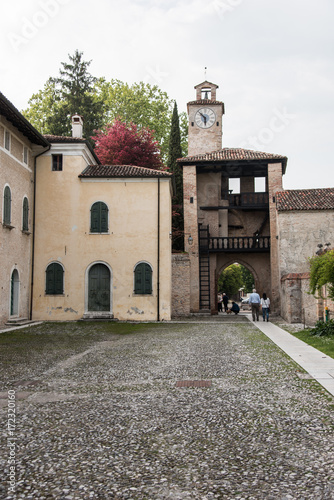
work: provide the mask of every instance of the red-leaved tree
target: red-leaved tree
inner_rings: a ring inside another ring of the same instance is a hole
[[[154,140],[153,131],[147,128],[142,128],[138,129],[137,125],[132,122],[128,124],[120,121],[118,118],[113,123],[106,126],[104,131],[96,131],[97,135],[93,139],[95,142],[95,152],[102,164],[107,165],[134,165],[158,170],[165,169],[164,165],[162,161],[158,142]]]

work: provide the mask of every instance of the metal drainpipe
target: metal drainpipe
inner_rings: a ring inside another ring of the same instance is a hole
[[[157,321],[160,321],[160,177],[158,177],[158,225],[157,229],[158,235],[157,234],[158,239],[157,250]]]
[[[29,319],[32,320],[33,295],[34,277],[34,266],[35,244],[35,225],[36,203],[36,186],[37,158],[45,153],[51,149],[51,144],[46,149],[34,157],[34,181],[33,204],[33,223],[32,246],[32,255],[31,260],[32,258],[31,267],[31,285],[30,306],[30,310]]]

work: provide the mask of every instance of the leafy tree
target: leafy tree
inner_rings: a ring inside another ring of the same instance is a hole
[[[159,170],[164,168],[161,158],[158,142],[154,140],[153,133],[147,128],[138,129],[137,125],[131,122],[127,124],[116,118],[113,124],[109,124],[104,131],[98,131],[96,136],[92,137],[95,142],[95,151],[102,164],[109,165],[134,165]]]
[[[149,128],[154,134],[155,139],[159,142],[162,156],[166,161],[168,150],[168,141],[171,123],[173,103],[169,98],[166,92],[164,92],[156,85],[152,85],[142,82],[130,85],[119,80],[113,79],[109,82],[102,78],[96,82],[95,88],[98,95],[100,95],[104,103],[105,110],[103,119],[105,123],[110,123],[117,118],[127,123],[132,122],[136,124],[139,128]]]
[[[29,107],[23,113],[26,118],[43,134],[63,135],[67,136],[71,134],[71,117],[75,114],[81,114],[84,118],[83,135],[89,139],[92,135],[94,130],[102,126],[103,122],[103,103],[101,97],[95,88],[96,79],[87,71],[91,61],[85,61],[82,59],[83,53],[76,50],[74,55],[69,55],[69,62],[61,62],[62,66],[59,71],[60,76],[55,78],[49,78],[44,86],[44,89],[33,95],[29,101]]]
[[[239,289],[243,286],[243,282],[241,266],[237,264],[233,264],[226,268],[221,274],[218,280],[218,292],[222,293],[224,292],[230,297],[238,293]]]
[[[167,167],[170,172],[174,174],[175,190],[175,194],[173,198],[172,236],[172,245],[174,250],[183,250],[184,233],[183,212],[183,176],[182,167],[177,163],[177,159],[182,156],[181,139],[179,120],[177,105],[175,101],[173,111],[170,136],[169,139],[169,145]]]
[[[244,292],[247,293],[251,293],[253,288],[254,288],[254,278],[251,272],[245,267],[241,265],[240,267],[241,269],[243,282]]]
[[[334,300],[334,249],[332,250],[326,251],[319,255],[313,257],[309,259],[310,265],[310,293],[314,295],[322,296],[322,287],[328,284],[328,293],[330,298]]]
[[[148,128],[154,132],[154,138],[159,142],[163,162],[167,161],[173,106],[173,101],[156,85],[141,82],[130,85],[119,80],[113,79],[109,81],[102,77],[97,79],[87,71],[92,61],[84,61],[82,52],[76,50],[73,56],[69,55],[69,62],[62,62],[58,77],[49,78],[42,89],[30,98],[28,108],[21,113],[43,134],[66,135],[71,135],[70,117],[77,112],[84,117],[84,136],[89,140],[96,130],[103,128],[118,118],[127,123],[134,122],[139,128]],[[185,112],[180,115],[182,153],[186,155],[187,147],[188,120]]]

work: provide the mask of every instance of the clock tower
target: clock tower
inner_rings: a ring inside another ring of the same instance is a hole
[[[188,102],[187,106],[189,119],[188,140],[188,156],[192,156],[200,154],[204,154],[222,149],[222,117],[224,113],[224,103],[216,100],[216,90],[218,86],[205,80],[204,82],[195,86],[196,92],[196,101]]]

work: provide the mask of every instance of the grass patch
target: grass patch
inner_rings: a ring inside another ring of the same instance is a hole
[[[311,329],[307,329],[295,332],[287,327],[284,327],[289,333],[308,344],[322,352],[330,357],[334,358],[334,336],[321,336],[315,335],[311,333]]]

